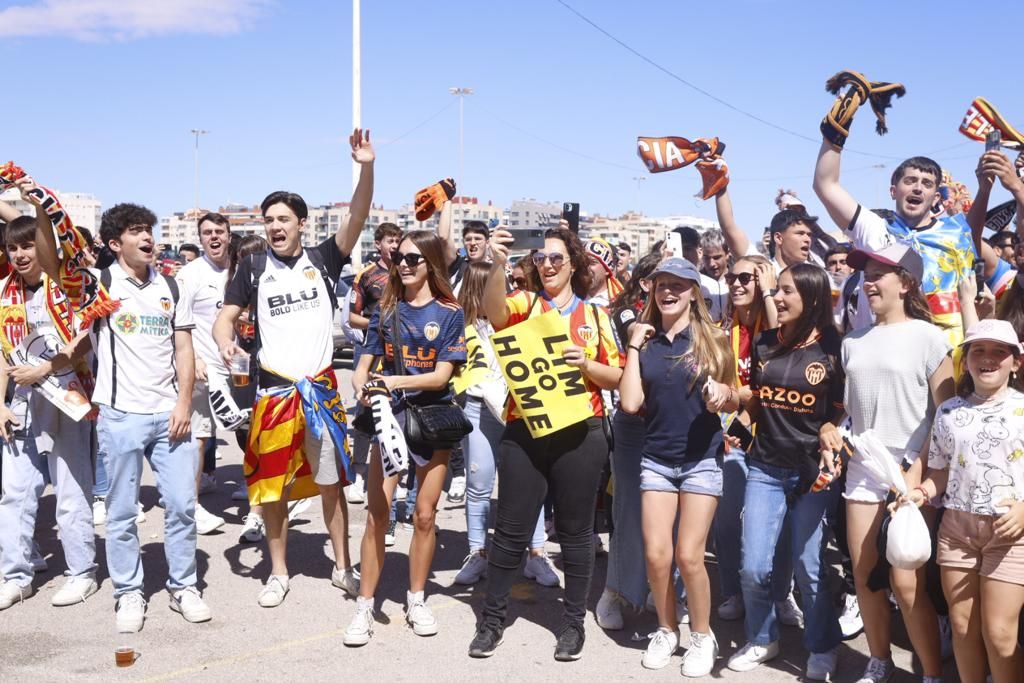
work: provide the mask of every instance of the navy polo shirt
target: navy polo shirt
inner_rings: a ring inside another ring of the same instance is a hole
[[[645,398],[644,408],[646,432],[642,455],[668,465],[677,465],[720,456],[724,448],[721,421],[717,415],[707,410],[701,394],[705,376],[699,373],[694,359],[686,355],[692,345],[689,328],[676,334],[670,342],[663,332],[656,333],[644,346],[639,356],[641,380]]]

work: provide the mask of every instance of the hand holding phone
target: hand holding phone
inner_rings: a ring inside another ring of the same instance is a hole
[[[1001,133],[998,129],[994,129],[986,135],[985,148],[986,152],[998,150],[1001,146]]]
[[[580,204],[575,202],[565,202],[563,206],[561,218],[567,221],[569,229],[573,232],[578,234],[579,230],[580,210]]]

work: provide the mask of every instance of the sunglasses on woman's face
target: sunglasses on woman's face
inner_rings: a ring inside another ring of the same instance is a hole
[[[513,278],[512,282],[514,286],[520,289],[525,289],[528,285],[526,278],[522,277],[523,278]]]
[[[565,260],[565,255],[555,252],[548,254],[541,252],[534,252],[531,256],[532,261],[537,268],[542,267],[545,261],[549,261],[552,267],[559,270],[564,264]]]
[[[726,283],[731,286],[738,281],[743,286],[747,286],[753,281],[755,277],[753,273],[744,272],[742,273],[729,273],[725,275]]]
[[[392,252],[392,261],[395,267],[400,267],[403,261],[407,264],[409,268],[416,268],[424,258],[422,254],[413,252],[403,254],[396,250]]]

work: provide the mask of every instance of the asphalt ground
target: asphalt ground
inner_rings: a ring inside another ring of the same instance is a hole
[[[42,503],[36,536],[50,569],[36,576],[36,595],[0,614],[0,681],[132,681],[437,680],[547,681],[584,680],[679,680],[682,649],[662,671],[647,671],[639,665],[648,634],[657,628],[653,613],[628,614],[624,631],[606,632],[598,627],[592,615],[603,586],[607,557],[598,557],[590,593],[586,646],[581,661],[556,663],[552,656],[561,613],[560,588],[545,588],[523,577],[515,586],[504,642],[491,659],[473,660],[466,654],[482,599],[485,581],[468,588],[451,583],[467,551],[465,509],[440,501],[436,555],[427,589],[427,603],[440,622],[440,634],[429,638],[416,637],[404,622],[403,608],[408,579],[407,553],[412,531],[399,525],[396,546],[389,548],[378,597],[378,621],[373,639],[365,648],[343,647],[342,634],[355,610],[355,601],[330,584],[331,552],[318,500],[290,526],[289,543],[290,592],[281,607],[261,609],[255,600],[271,568],[265,545],[239,544],[237,538],[245,509],[229,497],[242,477],[240,452],[229,437],[230,444],[221,443],[217,474],[219,491],[199,498],[207,509],[226,518],[226,526],[198,540],[199,584],[214,615],[210,623],[190,624],[168,608],[163,550],[163,517],[151,472],[147,468],[141,496],[148,517],[139,527],[149,608],[143,631],[127,636],[115,633],[112,589],[104,561],[104,527],[96,527],[100,591],[83,604],[58,609],[48,602],[62,582],[63,561],[54,520],[54,495],[48,490]],[[726,669],[726,658],[744,643],[742,621],[726,622],[714,617],[712,624],[722,652],[711,678],[762,682],[801,679],[806,659],[798,628],[782,628],[780,656],[752,673],[740,674]],[[841,645],[836,682],[856,681],[868,660],[864,635]],[[911,674],[912,658],[899,615],[894,613],[894,658],[899,671],[892,681],[920,681],[920,675]],[[365,516],[364,505],[349,506],[352,556],[357,563]],[[132,668],[115,668],[114,650],[124,644],[141,653]],[[559,545],[549,542],[547,550],[560,570]],[[717,570],[710,555],[707,568],[717,591]],[[946,681],[957,680],[952,660],[946,666]],[[689,641],[684,627],[681,642]]]

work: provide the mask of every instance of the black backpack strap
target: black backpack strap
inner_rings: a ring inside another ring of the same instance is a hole
[[[305,248],[306,254],[313,266],[317,268],[321,275],[327,288],[331,304],[333,310],[337,310],[338,304],[336,290],[336,283],[331,277],[321,254],[318,249],[312,248]]]
[[[112,282],[112,276],[109,268],[104,268],[100,270],[100,275],[99,279],[103,290],[109,293]],[[97,318],[93,324],[93,331],[98,333],[100,324],[105,318]]]

